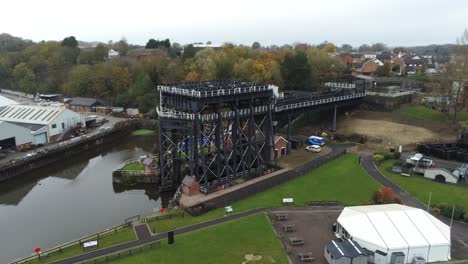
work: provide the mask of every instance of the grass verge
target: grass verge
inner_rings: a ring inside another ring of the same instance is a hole
[[[131,134],[131,135],[136,136],[151,135],[155,134],[155,131],[154,130],[144,129],[140,129],[133,131]]]
[[[149,251],[144,253],[114,261],[113,263],[125,264],[128,263],[136,264],[143,263],[162,263],[166,264],[179,263],[202,263],[209,264],[214,263],[235,264],[242,263],[245,259],[245,254],[253,254],[256,256],[261,256],[261,260],[251,261],[254,263],[289,263],[279,240],[276,236],[271,225],[265,213],[255,215],[214,226],[177,236],[173,245],[167,245],[167,240],[163,240],[161,248]]]
[[[126,165],[121,169],[126,170],[136,170],[141,171],[139,170],[144,170],[144,164],[139,162],[132,162],[134,163],[130,163]]]
[[[312,201],[336,201],[346,205],[368,204],[371,200],[373,192],[382,186],[375,180],[359,165],[357,155],[353,154],[346,154],[311,171],[304,175],[272,188],[231,204],[235,213],[257,208],[265,208],[281,206],[283,197],[293,197],[295,204],[300,206]],[[182,218],[175,218],[157,221],[149,223],[153,232],[158,233],[202,222],[224,216],[224,208],[219,208],[197,217],[193,217],[187,214]]]
[[[445,183],[445,184],[435,182],[421,176],[415,176],[405,177],[389,171],[395,161],[396,160],[388,160],[383,162],[378,166],[381,173],[422,202],[427,204],[430,192],[432,192],[431,199],[431,204],[435,204],[446,203],[451,205],[453,204],[464,207],[466,211],[468,208],[468,186],[459,184],[458,185]]]

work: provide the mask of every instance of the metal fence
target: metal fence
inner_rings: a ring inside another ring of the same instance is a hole
[[[106,230],[102,232],[90,235],[77,240],[72,241],[67,243],[47,250],[41,253],[41,259],[39,262],[46,262],[51,257],[60,254],[68,248],[77,245],[81,245],[85,242],[93,240],[98,240],[108,235],[116,233],[120,230],[131,227],[131,222],[125,223]],[[33,262],[37,262],[38,260],[38,255],[33,255],[10,263],[15,264],[23,264]]]
[[[156,249],[161,247],[161,241],[156,241],[152,242],[141,245],[117,252],[113,253],[103,256],[88,260],[80,262],[77,263],[81,264],[90,264],[105,263],[127,257],[142,253],[151,250]],[[157,262],[156,260],[155,263]]]

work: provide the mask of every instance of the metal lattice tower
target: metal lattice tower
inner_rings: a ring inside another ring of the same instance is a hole
[[[160,147],[161,189],[166,190],[176,188],[185,175],[194,175],[200,184],[202,192],[209,192],[221,185],[229,184],[233,180],[240,177],[253,177],[263,174],[270,160],[274,134],[273,130],[272,113],[274,109],[274,86],[259,84],[243,81],[216,81],[210,82],[185,83],[158,87],[160,94],[160,106],[158,110],[160,121]]]

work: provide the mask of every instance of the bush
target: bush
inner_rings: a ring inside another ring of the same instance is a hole
[[[432,209],[432,210],[434,214],[439,215],[441,214],[441,210],[439,208],[435,207]]]
[[[448,218],[451,218],[452,216],[453,205],[446,204],[444,203],[440,203],[442,204],[435,205],[434,208],[438,208],[440,210],[440,214]],[[458,220],[464,220],[464,218],[465,212],[463,207],[459,206],[455,206],[454,214],[453,215],[453,219]]]
[[[385,159],[386,158],[382,155],[378,154],[374,154],[373,157],[373,159],[377,161],[378,162],[384,161]]]
[[[393,154],[389,152],[385,151],[378,151],[374,153],[374,157],[376,155],[380,155],[384,157],[384,160],[391,159],[393,156]]]
[[[372,199],[375,204],[386,204],[397,203],[401,204],[401,201],[399,197],[397,196],[396,195],[392,189],[388,187],[384,187],[374,192]]]
[[[464,220],[464,221],[468,223],[468,213],[466,212],[465,211]]]
[[[396,150],[393,154],[393,158],[395,159],[399,159],[401,155],[401,153],[397,151]]]

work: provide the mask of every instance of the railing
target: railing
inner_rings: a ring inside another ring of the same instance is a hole
[[[308,101],[297,103],[280,106],[275,107],[275,111],[278,112],[295,109],[309,107],[311,106],[324,104],[336,102],[353,99],[358,98],[365,97],[366,93],[356,93],[358,94],[335,97],[328,98],[316,100]]]
[[[207,91],[199,91],[192,89],[184,89],[175,87],[163,86],[158,86],[158,90],[164,92],[181,95],[199,98],[213,97],[218,96],[227,96],[232,95],[249,93],[256,92],[262,92],[266,91],[273,90],[273,85],[266,85],[264,86],[255,86],[240,88],[222,89]]]
[[[125,223],[106,230],[102,232],[90,235],[77,240],[72,241],[67,243],[47,250],[41,253],[41,259],[47,261],[48,256],[56,253],[60,253],[67,248],[72,246],[84,244],[82,243],[92,240],[99,239],[108,235],[112,233],[117,233],[119,230],[130,227],[130,223]],[[11,262],[11,264],[22,264],[32,262],[37,262],[38,258],[38,255],[33,255],[28,257],[24,258]]]
[[[387,93],[377,92],[367,91],[367,94],[373,96],[391,97],[393,97],[392,98],[401,96],[410,95],[416,92],[412,91],[407,91],[391,93]]]
[[[160,117],[176,119],[189,120],[195,120],[196,115],[198,114],[201,121],[205,122],[206,121],[210,121],[218,119],[218,113],[202,114],[194,113],[190,113],[179,111],[177,111],[166,108],[161,107],[161,108],[157,107],[157,112]],[[268,113],[269,107],[265,105],[263,106],[258,106],[253,108],[254,114]],[[236,117],[236,111],[227,111],[219,113],[223,117],[221,118],[227,119]],[[237,112],[239,116],[249,116],[251,111],[249,107],[244,109],[239,109]],[[273,109],[273,107],[270,108]]]
[[[155,241],[147,243],[141,245],[130,248],[106,255],[94,258],[89,260],[78,262],[80,264],[87,264],[106,263],[110,261],[118,260],[118,259],[126,257],[145,252],[151,250],[155,248],[161,248],[161,241]]]
[[[356,84],[352,83],[348,83],[332,82],[327,82],[323,84],[325,87],[336,88],[352,89],[356,88]]]
[[[200,192],[207,194],[211,192],[215,191],[218,186],[228,184],[232,181],[236,179],[240,178],[251,173],[255,173],[257,169],[255,168],[251,168],[250,170],[246,170],[244,174],[244,172],[239,172],[235,174],[229,175],[225,177],[219,179],[219,181],[217,180],[211,181],[213,182],[208,182],[200,186]],[[270,169],[266,172],[271,173],[273,170]]]

